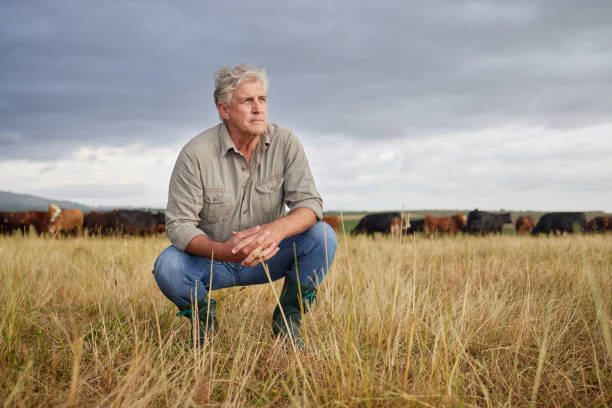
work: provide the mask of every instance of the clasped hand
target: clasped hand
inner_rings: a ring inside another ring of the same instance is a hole
[[[245,266],[251,267],[255,266],[261,261],[265,261],[273,257],[279,250],[278,246],[283,237],[280,228],[272,224],[266,224],[261,226],[257,226],[240,232],[232,232],[232,236],[226,243],[238,262]]]

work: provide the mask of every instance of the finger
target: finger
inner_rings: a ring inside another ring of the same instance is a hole
[[[272,258],[277,254],[280,249],[279,247],[271,247],[269,251],[263,252],[251,262],[244,264],[246,265],[244,266],[253,267],[257,265],[262,261],[266,261]]]
[[[240,238],[243,238],[252,235],[256,233],[260,230],[261,226],[257,225],[257,226],[245,230],[239,231],[232,231],[232,235],[234,236],[239,235]]]
[[[260,247],[256,247],[250,251],[246,257],[242,260],[241,264],[245,266],[249,266],[257,259],[258,259],[259,255],[261,252],[262,248]]]
[[[245,248],[249,245],[256,247],[258,246],[263,247],[262,243],[263,244],[268,236],[270,235],[270,231],[264,231],[257,235],[253,235],[249,237],[245,240],[241,241],[235,245],[233,249],[234,249],[235,253]]]
[[[257,246],[250,251],[248,255],[244,258],[243,263],[249,266],[253,266],[258,264],[262,259],[269,259],[274,250],[276,243],[269,243],[271,244]]]
[[[276,247],[266,247],[260,252],[258,258],[260,258],[264,260],[267,260],[272,253],[274,252],[274,248]]]
[[[254,226],[256,227],[252,227],[246,230],[242,231],[241,232],[247,235],[252,235],[258,232],[261,228],[261,226],[259,225]]]
[[[272,233],[268,230],[262,232],[256,236],[256,240],[257,244],[264,244],[270,235]]]
[[[273,246],[268,250],[263,252],[262,255],[263,260],[266,261],[272,258],[277,254],[280,249],[279,247]]]
[[[254,241],[255,237],[248,237],[248,238],[238,241],[232,248],[231,252],[234,254],[240,251],[249,245]]]
[[[257,266],[260,262],[260,259],[258,258],[253,261],[245,265],[245,266],[249,267],[253,267]]]
[[[235,254],[255,241],[258,237],[257,235],[252,235],[245,238],[244,238],[235,245],[232,249],[232,253],[234,253]],[[265,232],[264,235],[269,235],[269,232]]]

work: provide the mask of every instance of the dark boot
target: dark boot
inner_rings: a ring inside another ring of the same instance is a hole
[[[308,312],[312,304],[316,299],[317,288],[311,285],[303,284],[299,285],[288,277],[286,277],[279,301],[281,307],[288,325],[286,325],[281,312],[281,308],[277,305],[273,314],[273,332],[275,336],[283,336],[288,337],[290,333],[299,349],[303,349],[304,343],[299,332],[302,314]]]
[[[176,316],[184,316],[190,319],[192,326],[192,344],[194,344],[193,340],[193,325],[195,322],[193,315],[197,313],[198,323],[199,345],[203,345],[206,334],[212,335],[218,331],[218,322],[216,316],[216,303],[214,299],[208,297],[208,295],[204,295],[197,303],[197,312],[196,312],[195,307],[182,310]]]

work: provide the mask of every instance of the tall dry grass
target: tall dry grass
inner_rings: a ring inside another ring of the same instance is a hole
[[[219,301],[220,333],[200,349],[190,348],[188,320],[175,317],[176,308],[159,293],[151,272],[153,260],[168,243],[165,238],[141,239],[88,238],[52,240],[33,237],[0,237],[0,395],[4,407],[60,406],[173,407],[206,406],[374,406],[607,406],[611,404],[612,236],[517,237],[514,236],[395,240],[390,238],[340,237],[336,260],[318,295],[318,303],[302,324],[308,352],[299,354],[270,337],[274,296],[270,285],[218,291],[212,295]]]

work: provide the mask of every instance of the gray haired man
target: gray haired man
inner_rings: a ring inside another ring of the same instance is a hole
[[[291,336],[302,345],[299,330],[302,312],[308,310],[315,298],[317,287],[325,276],[334,258],[337,242],[333,229],[322,221],[322,198],[318,192],[304,150],[292,130],[267,122],[267,89],[269,81],[264,68],[245,64],[234,67],[223,67],[216,72],[214,97],[221,123],[201,133],[187,143],[179,154],[170,181],[166,220],[167,234],[172,244],[159,255],[155,262],[153,273],[160,289],[179,309],[179,314],[189,317],[199,327],[199,341],[218,328],[216,304],[209,291],[228,287],[266,283],[268,279],[263,263],[267,265],[272,280],[285,278],[279,304],[274,309],[272,327],[274,335]]]

